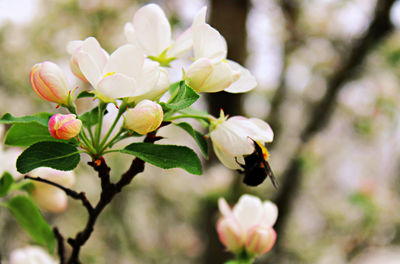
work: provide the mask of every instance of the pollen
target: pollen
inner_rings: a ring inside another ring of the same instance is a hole
[[[110,72],[106,74],[102,77],[104,78],[108,76],[114,75],[116,73],[114,72]]]

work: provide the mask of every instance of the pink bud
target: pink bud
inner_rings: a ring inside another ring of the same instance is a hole
[[[43,99],[54,103],[67,105],[69,96],[69,86],[66,78],[61,69],[55,64],[51,62],[46,61],[41,63],[35,64],[32,68],[30,72],[30,82],[35,93]]]
[[[221,219],[220,219],[217,224],[217,230],[219,237],[220,241],[224,244],[227,249],[228,250],[235,253],[241,251],[243,247],[244,243],[244,233],[241,227],[237,221],[236,222],[234,218],[229,217],[225,217]]]
[[[134,107],[134,108],[127,111],[125,126],[129,129],[134,131],[140,134],[144,135],[155,130],[160,126],[163,119],[163,112],[162,107],[158,104],[149,100],[143,100]]]
[[[249,231],[246,241],[246,251],[251,254],[255,255],[255,256],[264,254],[271,250],[275,242],[276,238],[276,233],[274,229],[261,226],[256,226],[250,230]]]
[[[81,120],[77,119],[75,115],[73,114],[61,115],[63,114],[55,114],[50,118],[49,123],[49,131],[52,136],[57,139],[63,139],[67,140],[76,137],[80,132],[82,124]]]

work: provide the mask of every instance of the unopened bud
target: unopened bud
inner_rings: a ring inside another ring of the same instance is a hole
[[[30,74],[30,82],[35,93],[40,97],[45,100],[59,104],[66,105],[68,104],[69,96],[69,86],[66,78],[64,74],[60,68],[55,64],[51,62],[46,61],[41,63],[35,64],[32,68]]]
[[[246,251],[251,254],[256,256],[264,254],[271,250],[275,242],[276,238],[276,233],[273,228],[268,228],[260,226],[256,227],[255,227],[249,232],[246,243]]]
[[[134,131],[142,135],[144,135],[155,130],[160,126],[163,119],[163,112],[162,107],[158,104],[149,100],[143,100],[134,107],[134,108],[127,111],[125,126],[129,129]]]
[[[82,124],[81,120],[77,119],[75,115],[73,114],[61,115],[63,114],[55,114],[50,118],[49,123],[49,131],[52,136],[57,139],[62,139],[67,140],[76,137],[80,132]]]

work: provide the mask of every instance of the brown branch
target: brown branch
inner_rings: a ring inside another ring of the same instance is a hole
[[[58,253],[59,258],[60,262],[60,264],[65,264],[65,249],[64,238],[59,231],[57,227],[54,227],[53,230],[53,232],[55,236],[57,241]]]
[[[297,195],[301,181],[301,150],[306,143],[317,133],[323,129],[330,119],[336,103],[336,99],[339,91],[345,82],[352,78],[363,63],[368,53],[378,41],[379,42],[393,30],[389,17],[390,10],[395,0],[379,0],[377,4],[373,20],[363,37],[355,42],[343,64],[332,77],[329,82],[327,92],[322,100],[315,106],[311,112],[311,117],[307,125],[301,134],[302,141],[295,152],[294,158],[291,161],[281,177],[281,188],[276,199],[277,205],[280,211],[280,215],[275,228],[278,234],[279,234],[275,250],[278,254],[282,250],[284,238],[284,232],[290,212]]]
[[[67,195],[76,200],[80,200],[84,206],[87,210],[89,214],[93,211],[93,208],[90,202],[87,198],[85,193],[81,192],[79,193],[69,188],[67,188],[59,184],[49,180],[39,177],[32,177],[28,175],[27,175],[23,178],[48,184],[60,189],[66,193]]]
[[[117,183],[112,183],[110,180],[110,169],[107,165],[104,158],[87,163],[97,172],[101,182],[101,189],[100,200],[89,215],[88,220],[83,230],[78,233],[74,238],[70,238],[66,241],[72,246],[72,252],[67,264],[82,264],[79,260],[79,256],[81,248],[87,241],[92,233],[98,217],[103,210],[122,189],[129,184],[136,175],[144,171],[144,166],[145,162],[139,158],[135,158],[132,162],[130,167],[121,177]],[[156,136],[154,132],[148,134],[143,142],[153,143],[162,138]]]

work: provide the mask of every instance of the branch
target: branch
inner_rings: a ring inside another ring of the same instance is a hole
[[[60,264],[65,264],[65,249],[64,238],[59,231],[57,227],[54,227],[53,230],[53,232],[56,238],[57,242],[58,249],[58,253],[60,261]]]
[[[90,202],[87,198],[85,193],[81,192],[79,193],[69,188],[67,188],[59,184],[49,180],[39,177],[32,177],[28,175],[27,175],[23,178],[48,184],[60,189],[66,193],[67,195],[76,200],[80,200],[84,206],[87,210],[89,214],[93,211],[93,208]]]
[[[393,26],[390,22],[389,15],[390,10],[395,0],[379,0],[376,8],[374,17],[368,29],[362,38],[356,41],[352,47],[347,57],[344,61],[342,65],[332,77],[329,82],[327,92],[322,100],[315,106],[311,112],[311,118],[301,134],[302,143],[300,143],[296,150],[293,158],[284,172],[281,178],[281,188],[276,199],[277,205],[280,211],[280,215],[275,228],[278,234],[279,234],[275,251],[279,253],[282,249],[284,236],[283,233],[286,228],[287,221],[301,183],[301,151],[304,145],[317,133],[322,130],[329,121],[335,106],[338,93],[345,82],[346,82],[354,76],[360,66],[364,61],[368,53],[375,44],[379,42],[393,30]]]
[[[136,175],[144,171],[144,161],[138,158],[133,159],[130,167],[121,177],[117,183],[112,183],[110,180],[110,168],[106,163],[105,159],[103,157],[98,160],[93,161],[88,163],[94,170],[98,172],[98,175],[101,181],[101,189],[100,200],[89,215],[89,218],[84,229],[73,238],[70,238],[66,241],[72,246],[72,252],[67,264],[80,264],[79,257],[81,247],[86,243],[93,231],[98,217],[103,210],[122,189],[129,184]],[[163,137],[157,137],[155,132],[147,134],[144,142],[153,143]],[[167,122],[163,125],[169,124]]]

